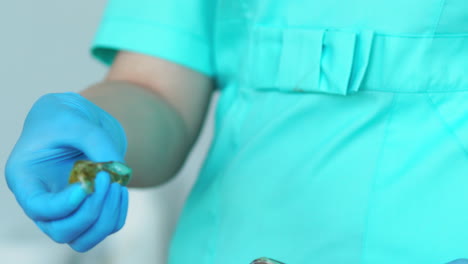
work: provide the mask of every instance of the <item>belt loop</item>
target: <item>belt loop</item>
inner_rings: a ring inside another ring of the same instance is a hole
[[[283,42],[276,86],[286,90],[293,91],[312,92],[318,88],[320,75],[320,62],[324,30],[307,29],[291,29],[293,28],[283,30]]]
[[[333,31],[327,30],[325,35],[324,40],[321,64],[321,68],[320,91],[344,95],[358,91],[367,67],[369,59],[373,33],[369,31],[358,32]]]
[[[356,33],[352,32],[334,31],[326,30],[323,41],[323,48],[321,62],[321,74],[319,90],[324,92],[345,95],[348,93],[348,85],[353,61],[356,38]]]
[[[365,77],[374,36],[373,31],[353,32],[319,28],[315,29],[270,27],[258,25],[253,28],[248,50],[247,66],[243,72],[247,84],[258,90],[279,90],[287,92],[316,92],[345,95],[358,91]]]
[[[350,80],[348,86],[348,90],[350,93],[357,92],[361,86],[368,67],[371,55],[374,37],[374,32],[369,30],[364,30],[359,33],[356,44],[354,59]]]

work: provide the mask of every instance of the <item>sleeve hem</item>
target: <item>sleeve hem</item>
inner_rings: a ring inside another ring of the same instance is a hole
[[[187,67],[211,77],[214,73],[210,44],[206,41],[196,38],[191,34],[172,29],[164,25],[160,25],[155,23],[142,23],[141,21],[126,19],[117,19],[107,18],[102,22],[97,35],[92,45],[91,52],[94,57],[107,65],[111,65],[115,56],[119,50],[125,50],[149,55],[168,60]]]

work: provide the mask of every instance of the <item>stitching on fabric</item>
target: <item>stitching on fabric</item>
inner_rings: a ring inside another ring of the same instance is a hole
[[[371,92],[375,92],[392,93],[412,94],[425,94],[430,92],[431,93],[449,93],[464,92],[468,92],[468,89],[450,90],[434,90],[414,91],[407,91],[389,88],[387,89],[380,89],[366,88],[362,88],[358,91],[363,92],[367,91]]]
[[[427,38],[431,39],[444,38],[467,38],[468,34],[462,33],[442,34],[424,34],[418,35],[406,34],[402,34],[382,33],[376,33],[375,35],[379,37],[398,38],[418,38],[423,39]]]
[[[422,39],[426,39],[449,38],[468,38],[468,33],[463,33],[437,34],[431,33],[433,34],[421,34],[399,33],[394,33],[374,32],[374,36],[379,37],[397,38]],[[342,28],[326,27],[290,26],[285,26],[281,27],[281,26],[259,23],[254,22],[255,26],[260,27],[274,29],[292,29],[315,30],[323,30],[325,29],[330,31],[345,32],[358,32],[355,30]]]
[[[290,106],[290,108],[285,107],[285,111],[281,111],[279,115],[268,122],[252,137],[248,140],[241,145],[236,146],[236,153],[235,157],[228,162],[225,166],[221,167],[220,171],[216,174],[221,176],[215,176],[218,178],[215,182],[218,186],[222,184],[224,175],[226,172],[231,170],[231,168],[237,164],[239,159],[243,154],[250,146],[252,142],[253,142],[260,137],[262,137],[263,131],[267,130],[271,127],[275,125],[278,118],[278,116],[286,115],[293,111],[298,107],[300,107],[305,99],[302,95],[294,104]],[[214,228],[216,233],[214,238],[215,244],[212,259],[214,261],[218,255],[218,251],[216,249],[221,236],[219,226],[221,221],[221,217],[219,213],[221,206],[220,202],[219,204],[220,198],[219,187],[215,187],[217,197],[215,206],[214,211],[218,213],[215,218]],[[260,92],[253,89],[237,87],[238,91],[243,91],[249,93]],[[237,98],[234,100],[242,100]]]
[[[315,84],[318,89],[320,89],[320,81],[322,73],[321,72],[321,68],[323,57],[323,53],[324,45],[323,43],[325,31],[321,33],[320,44],[320,55],[317,57],[319,58],[317,64],[319,69],[316,71],[311,72],[307,72],[301,77],[299,77],[299,80],[297,80],[292,89],[293,91],[302,92],[303,92],[307,90],[304,86],[304,89],[302,85],[308,77],[313,74],[314,75],[318,75],[317,78],[317,83]],[[310,67],[311,70],[314,67]],[[310,66],[310,62],[309,65],[307,66]]]
[[[364,223],[364,228],[362,244],[361,260],[360,263],[363,264],[365,260],[365,254],[368,243],[369,224],[372,213],[372,209],[374,204],[374,199],[376,191],[375,190],[377,179],[380,173],[380,168],[383,158],[384,148],[386,144],[389,133],[389,129],[391,121],[395,112],[398,94],[393,94],[392,101],[389,107],[387,120],[385,122],[385,126],[382,138],[382,142],[379,148],[375,169],[375,171],[371,180],[370,186],[369,195]]]
[[[248,139],[244,141],[242,149],[249,147],[251,142],[255,142],[256,139],[260,137],[266,131],[275,125],[278,119],[289,114],[293,111],[298,107],[300,107],[305,100],[305,96],[300,96],[294,103],[288,106],[284,106],[283,111],[278,111],[278,115],[265,123],[253,136]],[[239,87],[240,91],[244,91],[251,94],[254,93],[264,93],[265,90],[259,90],[255,89]],[[287,92],[276,90],[272,90],[266,94],[270,95],[272,91],[273,92],[280,93],[287,93]],[[244,124],[249,118],[246,116],[245,120],[243,120]],[[288,92],[292,95],[298,92]],[[298,96],[300,95],[295,95]]]
[[[454,130],[443,116],[436,104],[431,97],[429,93],[426,93],[427,97],[428,100],[430,105],[436,113],[439,119],[444,125],[448,131],[452,134],[459,145],[465,154],[468,156],[468,150],[464,145],[462,141],[456,133],[456,131]]]
[[[223,170],[218,174],[223,174],[224,172],[229,171],[232,166],[236,163],[239,156],[244,153],[245,149],[249,148],[252,142],[255,142],[258,138],[262,136],[263,133],[275,125],[278,118],[289,114],[304,103],[305,96],[301,96],[294,104],[285,107],[284,111],[280,111],[280,114],[276,116],[273,120],[268,121],[262,128],[258,130],[256,134],[251,137],[240,146],[237,153],[237,157],[229,162]],[[256,92],[260,92],[258,91],[247,88],[243,88],[239,87],[239,89],[249,93]]]
[[[436,31],[439,26],[443,12],[443,11],[445,7],[445,0],[441,0],[440,7],[439,14],[437,18],[436,22],[432,31],[432,32],[434,35]]]
[[[452,90],[437,90],[415,91],[407,91],[388,88],[390,89],[378,89],[360,88],[359,91],[350,94],[365,92],[381,93],[404,94],[414,94],[437,93],[459,93],[468,92],[468,89]],[[298,91],[294,91],[293,89],[289,90],[280,90],[277,88],[272,87],[267,89],[263,88],[252,87],[250,88],[242,88],[244,89],[260,91],[268,92],[275,91],[280,91],[286,93],[298,93]],[[305,94],[310,93],[333,94],[335,93],[332,93],[321,91],[315,91],[311,92],[300,92]]]

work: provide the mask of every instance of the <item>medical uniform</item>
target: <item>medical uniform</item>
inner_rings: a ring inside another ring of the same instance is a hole
[[[266,256],[291,264],[367,264],[444,263],[468,256],[468,3],[464,0],[328,0],[110,0],[93,47],[93,55],[110,64],[117,50],[129,50],[166,59],[216,78],[221,94],[216,113],[215,135],[206,161],[184,209],[171,245],[169,264],[248,264],[255,258]]]

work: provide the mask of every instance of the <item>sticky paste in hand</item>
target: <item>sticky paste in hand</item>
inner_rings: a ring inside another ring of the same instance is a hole
[[[96,162],[80,160],[75,163],[73,168],[70,174],[69,182],[70,184],[80,182],[85,190],[89,193],[94,192],[94,183],[96,176],[100,171],[104,171],[109,173],[111,178],[111,182],[116,182],[126,187],[132,176],[132,169],[120,162],[112,162],[114,161],[97,163]]]

